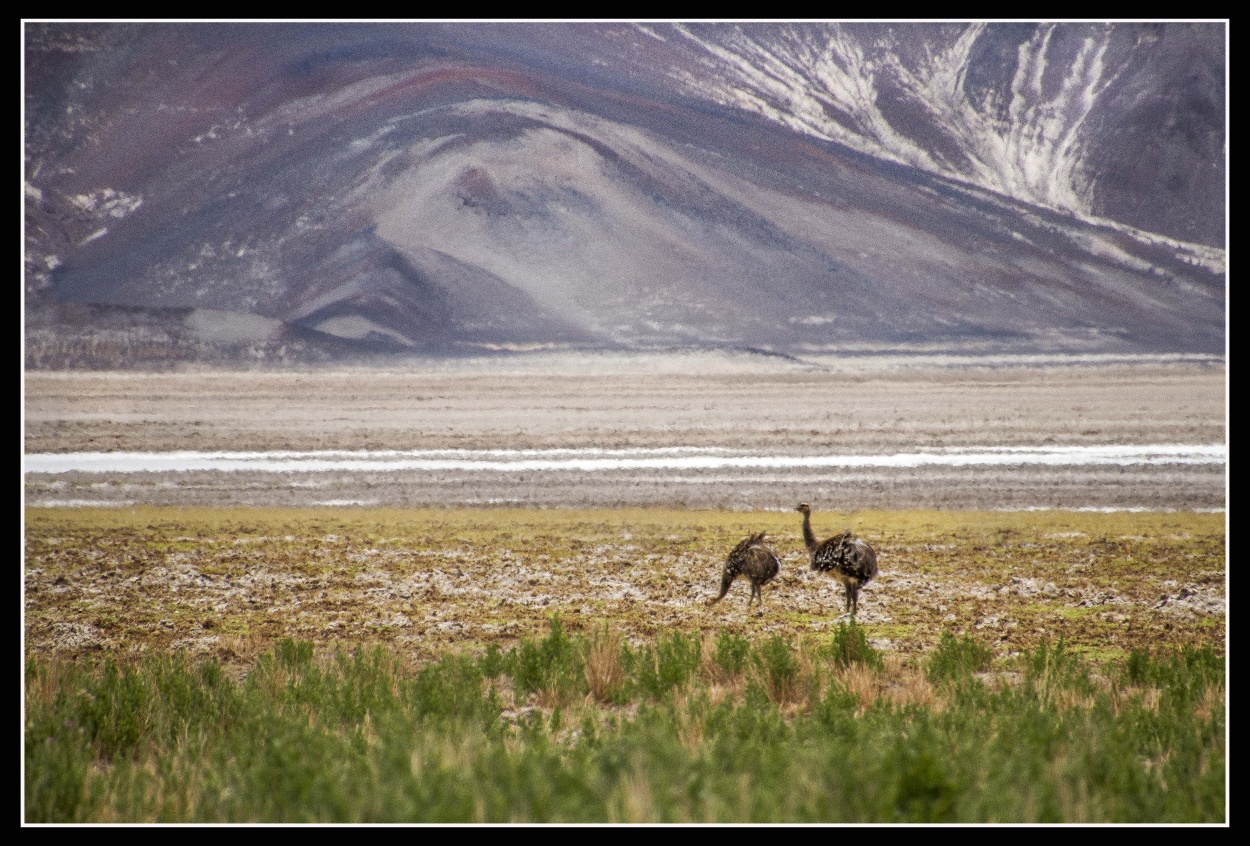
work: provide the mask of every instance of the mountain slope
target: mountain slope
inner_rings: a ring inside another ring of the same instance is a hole
[[[77,302],[186,315],[224,312],[265,318],[259,341],[320,340],[328,351],[456,351],[553,345],[593,348],[747,346],[789,353],[891,348],[1041,351],[1223,351],[1223,145],[1223,27],[1016,27],[933,25],[352,25],[26,25],[27,310]],[[1171,164],[1151,178],[1146,147]],[[1165,131],[1148,131],[1147,115],[1166,116]]]

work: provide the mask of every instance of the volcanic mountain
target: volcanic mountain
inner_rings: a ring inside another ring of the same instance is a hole
[[[1225,345],[1226,24],[628,23],[46,23],[24,24],[26,319],[28,367],[64,360],[66,338],[123,358],[467,353],[481,350],[747,348],[794,356],[897,349],[936,351],[1222,353]]]

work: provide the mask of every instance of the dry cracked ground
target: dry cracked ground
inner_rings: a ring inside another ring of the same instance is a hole
[[[807,569],[794,502],[812,498],[818,535],[851,528],[878,548],[882,571],[862,596],[858,620],[880,648],[907,657],[927,651],[945,631],[973,634],[1007,656],[1059,638],[1095,659],[1122,657],[1132,650],[1210,643],[1223,652],[1226,641],[1225,469],[1008,475],[887,476],[854,483],[831,477],[675,485],[656,477],[577,484],[548,475],[518,507],[429,507],[435,492],[466,485],[488,500],[490,481],[377,479],[333,478],[319,496],[375,502],[371,507],[327,507],[288,493],[291,479],[161,479],[117,508],[38,508],[41,498],[69,497],[55,479],[25,478],[24,633],[27,654],[134,656],[154,651],[213,656],[242,670],[280,638],[306,638],[328,649],[381,642],[420,662],[450,649],[474,650],[544,635],[554,614],[573,632],[608,626],[637,641],[675,630],[713,635],[722,630],[819,639],[844,619],[842,587]],[[461,367],[410,372],[27,374],[25,401],[26,452],[94,450],[392,448],[721,445],[762,450],[817,446],[864,452],[965,445],[1224,443],[1223,365],[1164,364],[1046,368],[812,369],[783,364],[656,368],[631,362],[611,368],[570,367],[554,374]],[[746,534],[764,529],[783,560],[782,574],[764,589],[764,608],[747,608],[748,584],[735,583],[724,603],[709,609],[726,553]],[[69,498],[108,503],[125,480],[95,479]],[[707,492],[712,501],[682,500],[692,488]],[[1005,506],[1062,510],[996,510]]]

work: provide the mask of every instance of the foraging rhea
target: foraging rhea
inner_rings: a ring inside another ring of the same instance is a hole
[[[845,585],[847,610],[854,620],[860,588],[869,583],[878,573],[877,555],[866,541],[856,537],[849,529],[818,543],[812,530],[810,519],[811,510],[808,503],[800,503],[795,509],[803,514],[803,534],[812,570],[829,573]]]
[[[761,532],[743,539],[730,553],[723,570],[719,595],[705,602],[709,607],[715,604],[725,596],[734,580],[741,574],[751,581],[751,595],[748,600],[748,608],[754,599],[758,598],[760,608],[762,608],[762,586],[768,583],[778,574],[780,567],[780,560],[776,553],[763,541],[766,532]]]

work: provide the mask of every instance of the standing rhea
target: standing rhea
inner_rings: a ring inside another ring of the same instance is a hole
[[[731,551],[724,566],[719,595],[706,601],[708,606],[714,605],[725,596],[734,580],[740,575],[746,576],[751,582],[751,595],[748,600],[748,608],[754,599],[758,598],[759,605],[762,609],[762,586],[771,581],[780,570],[780,561],[777,555],[763,540],[766,532],[761,532],[744,539]]]
[[[808,503],[800,503],[795,509],[803,514],[803,534],[812,570],[830,573],[844,584],[846,592],[846,608],[854,620],[860,588],[869,583],[878,574],[877,554],[867,542],[857,537],[849,529],[818,543],[812,530],[810,519],[811,510]]]

